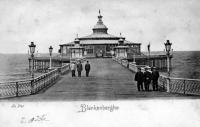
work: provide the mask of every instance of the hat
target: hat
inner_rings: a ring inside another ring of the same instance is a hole
[[[145,70],[150,69],[151,69],[151,68],[147,66],[146,65]]]

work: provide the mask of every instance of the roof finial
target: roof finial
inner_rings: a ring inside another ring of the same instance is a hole
[[[99,15],[101,15],[100,10],[99,8]]]
[[[121,31],[120,33],[120,37],[122,37]]]

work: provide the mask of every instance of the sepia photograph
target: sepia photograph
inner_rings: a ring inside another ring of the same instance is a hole
[[[148,126],[153,127],[200,127],[200,35],[200,2],[195,0],[82,0],[0,0],[0,122],[3,127],[77,127],[81,126],[96,127],[118,127],[125,126],[144,127]]]

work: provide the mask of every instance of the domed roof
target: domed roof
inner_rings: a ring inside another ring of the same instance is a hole
[[[107,32],[108,28],[103,24],[102,17],[104,16],[101,16],[100,11],[99,9],[98,23],[97,21],[97,23],[93,28],[93,33],[106,33],[107,35]]]
[[[109,29],[103,24],[98,24],[98,23],[92,28],[95,29]]]

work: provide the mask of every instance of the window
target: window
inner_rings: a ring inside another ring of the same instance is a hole
[[[106,51],[110,52],[109,51],[111,50],[111,46],[109,45],[106,46]]]
[[[93,54],[93,46],[85,46],[85,50],[87,51],[87,54]]]
[[[93,49],[86,49],[86,50],[88,54],[92,54],[93,53]]]

